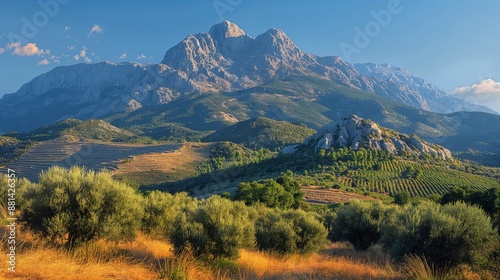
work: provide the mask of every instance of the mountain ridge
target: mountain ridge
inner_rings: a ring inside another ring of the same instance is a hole
[[[190,35],[167,51],[160,64],[119,63],[105,62],[57,67],[25,84],[15,93],[4,95],[0,100],[0,104],[4,109],[0,114],[0,118],[7,120],[14,119],[18,120],[17,126],[0,125],[0,131],[20,130],[25,131],[53,123],[68,117],[83,119],[98,118],[119,113],[127,113],[141,108],[165,104],[198,93],[211,93],[232,92],[258,86],[276,80],[292,76],[311,77],[334,81],[352,88],[370,92],[417,108],[445,113],[462,110],[479,110],[491,112],[486,108],[473,105],[447,95],[421,78],[414,77],[407,70],[383,64],[354,65],[335,56],[321,57],[304,52],[282,31],[272,28],[254,38],[248,35],[234,23],[225,21],[212,27],[208,32]],[[31,120],[23,120],[28,116],[33,116]]]

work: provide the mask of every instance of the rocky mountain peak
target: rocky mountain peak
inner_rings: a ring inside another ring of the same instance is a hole
[[[218,41],[222,41],[222,40],[227,38],[245,36],[246,34],[240,27],[233,23],[226,20],[223,21],[223,22],[212,26],[209,31],[208,33],[214,40]]]
[[[442,159],[448,159],[452,157],[450,151],[443,147],[425,142],[416,135],[410,136],[396,131],[381,127],[376,123],[368,119],[364,119],[355,115],[350,116],[331,123],[319,129],[316,134],[307,138],[304,142],[306,146],[314,148],[314,150],[334,148],[335,149],[347,147],[356,150],[361,148],[372,149],[385,150],[392,154],[398,155],[407,154],[421,155],[427,153]],[[283,152],[291,152],[296,149],[292,147],[286,147]]]

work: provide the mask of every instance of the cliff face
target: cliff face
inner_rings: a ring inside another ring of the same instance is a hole
[[[339,148],[347,147],[356,150],[361,148],[385,150],[392,154],[400,154],[403,150],[410,154],[420,155],[423,153],[433,154],[442,159],[448,159],[452,158],[451,152],[447,149],[438,145],[430,144],[421,139],[416,136],[410,136],[396,131],[381,127],[376,123],[370,120],[363,119],[355,115],[352,115],[329,124],[319,129],[316,134],[307,138],[303,143],[307,146],[312,147],[316,150],[320,149]],[[294,152],[296,147],[287,147],[281,152],[286,153]]]

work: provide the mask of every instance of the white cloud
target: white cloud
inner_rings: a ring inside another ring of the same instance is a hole
[[[146,59],[146,56],[143,54],[141,54],[137,56],[137,59]]]
[[[5,49],[4,48],[0,48],[0,54],[4,53],[5,51]]]
[[[64,32],[70,31],[71,29],[69,26],[65,26],[64,28]]]
[[[14,55],[23,56],[31,56],[36,55],[47,54],[51,51],[50,50],[46,51],[37,47],[36,43],[27,43],[27,44],[23,46],[20,42],[15,42],[17,43],[13,43],[7,44],[3,50],[3,52],[6,50],[12,50],[12,54]]]
[[[84,45],[82,49],[78,54],[77,54],[72,57],[77,61],[81,58],[85,58],[85,61],[89,63],[92,60],[88,59],[87,54],[87,49]]]
[[[39,60],[38,65],[48,65],[50,62],[46,59],[44,59],[40,61]]]
[[[122,55],[118,58],[120,59],[124,59],[128,56],[126,55],[128,54],[125,53],[121,54]]]
[[[94,25],[90,31],[88,35],[88,38],[95,33],[103,33],[104,31],[101,26],[97,25],[98,24],[94,24]]]
[[[85,56],[84,61],[87,63],[91,63],[92,61],[90,58],[86,57]]]
[[[492,79],[486,79],[478,83],[470,86],[466,86],[458,87],[451,92],[451,95],[465,100],[472,103],[477,104],[488,106],[498,112],[500,112],[500,83]]]
[[[73,50],[75,47],[76,46],[70,45],[66,45],[63,47],[69,50]]]

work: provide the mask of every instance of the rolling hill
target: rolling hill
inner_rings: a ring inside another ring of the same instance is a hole
[[[21,140],[40,141],[44,141],[62,137],[73,140],[86,141],[92,140],[109,142],[118,141],[124,141],[135,136],[134,134],[126,130],[114,126],[102,120],[96,119],[92,119],[85,121],[74,119],[66,119],[51,125],[42,127],[26,133],[12,133],[7,135],[15,137]]]
[[[308,136],[312,135],[315,131],[303,125],[292,124],[284,121],[276,121],[268,118],[261,117],[240,122],[233,125],[215,132],[202,139],[203,141],[216,142],[227,141],[244,145],[253,149],[266,148],[273,150],[283,146],[301,142]]]

